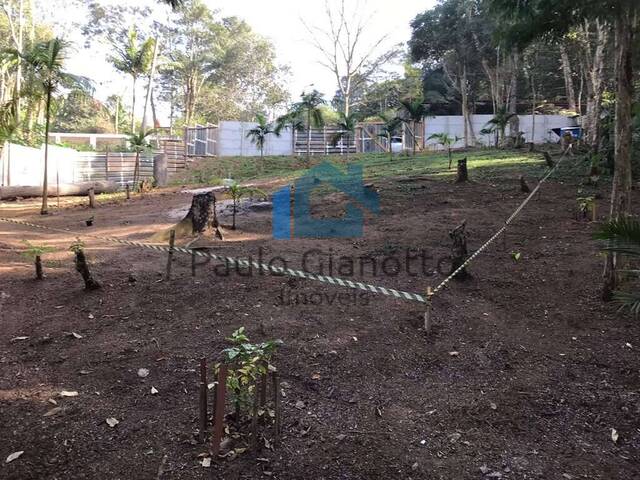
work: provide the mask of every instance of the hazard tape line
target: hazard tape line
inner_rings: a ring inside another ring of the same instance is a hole
[[[338,286],[361,290],[367,292],[389,296],[405,300],[425,303],[426,301],[423,295],[369,284],[325,275],[314,274],[300,270],[274,266],[253,261],[218,255],[208,252],[176,246],[172,247],[120,239],[113,237],[104,237],[88,234],[83,234],[79,236],[136,247],[149,249],[164,252],[170,251],[202,257],[206,257],[232,265],[247,267],[252,266],[257,269],[275,274],[307,279]],[[9,223],[45,230],[75,235],[77,233],[66,229],[60,229],[9,218],[0,218],[0,222]]]

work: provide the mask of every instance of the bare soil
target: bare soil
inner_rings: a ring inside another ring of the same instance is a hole
[[[625,479],[640,478],[639,374],[640,328],[637,321],[600,302],[601,260],[591,236],[596,224],[575,219],[577,180],[548,183],[509,229],[505,246],[501,239],[471,263],[469,280],[452,283],[433,300],[434,329],[428,337],[421,329],[424,305],[308,281],[259,274],[222,276],[212,262],[191,276],[189,258],[176,254],[172,280],[163,279],[166,254],[84,238],[90,262],[104,289],[86,294],[67,247],[84,232],[144,241],[176,221],[169,213],[189,206],[190,196],[168,190],[91,210],[82,205],[64,208],[47,217],[39,217],[35,200],[3,205],[1,214],[72,231],[68,236],[0,222],[0,479],[314,479]],[[381,215],[366,215],[365,236],[357,239],[273,241],[270,211],[242,211],[237,226],[214,251],[234,256],[281,256],[294,268],[301,268],[303,252],[319,248],[326,266],[330,257],[373,255],[380,261],[394,254],[402,260],[407,248],[425,252],[425,273],[417,260],[410,273],[353,275],[377,285],[421,293],[444,278],[434,270],[437,260],[449,252],[448,231],[466,218],[472,252],[490,236],[523,198],[516,175],[458,185],[424,176],[378,180]],[[205,355],[212,363],[229,343],[224,338],[243,325],[253,341],[279,338],[285,341],[274,360],[284,382],[282,446],[244,452],[203,469],[197,456],[209,448],[197,442],[198,359]],[[58,247],[60,252],[44,256],[47,279],[36,282],[32,265],[18,254],[23,239]],[[339,197],[329,195],[313,208],[317,215],[335,211]],[[281,304],[283,289],[301,303]],[[9,464],[3,460],[15,450],[25,453]],[[120,422],[113,429],[104,421],[112,416]],[[77,391],[76,397],[60,397],[60,391]],[[96,215],[93,228],[83,223],[90,215]],[[148,378],[138,377],[139,368],[150,369]]]

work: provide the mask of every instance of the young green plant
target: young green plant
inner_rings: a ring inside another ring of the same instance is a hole
[[[24,239],[23,243],[28,247],[21,253],[24,257],[34,262],[35,267],[36,279],[41,280],[44,278],[42,263],[42,256],[47,253],[54,252],[55,248],[47,246],[39,245],[35,245]]]
[[[236,416],[238,422],[243,408],[251,405],[251,398],[255,393],[255,386],[258,379],[269,372],[276,370],[270,362],[273,355],[278,347],[284,343],[280,340],[271,340],[260,343],[251,343],[245,332],[245,328],[241,327],[236,330],[227,339],[233,345],[223,351],[224,361],[230,365],[227,381],[227,388],[232,393]]]

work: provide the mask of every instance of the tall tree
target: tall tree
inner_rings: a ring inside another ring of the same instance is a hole
[[[475,143],[475,137],[471,120],[471,98],[476,80],[470,73],[479,69],[479,58],[475,46],[477,42],[474,33],[474,29],[477,25],[475,18],[475,2],[468,0],[448,0],[417,16],[411,23],[412,35],[409,44],[410,52],[414,61],[421,62],[426,66],[436,64],[440,65],[458,94],[464,123],[464,137],[465,147]]]
[[[548,0],[530,0],[526,2],[512,2],[508,0],[489,0],[496,15],[502,19],[500,35],[504,40],[513,44],[524,44],[543,36],[559,38],[586,20],[604,20],[612,22],[615,34],[616,103],[615,108],[615,159],[610,212],[611,221],[626,217],[630,212],[632,130],[631,115],[634,89],[633,78],[632,45],[638,29],[638,17],[640,13],[640,4],[635,0],[619,0],[615,2],[604,0],[584,0],[580,2],[559,3]],[[616,252],[610,252],[605,262],[603,298],[610,299],[616,284]]]
[[[28,52],[14,52],[22,57],[25,63],[33,72],[36,78],[41,84],[46,93],[45,114],[45,134],[44,143],[45,147],[43,181],[43,190],[41,211],[42,215],[48,214],[48,153],[49,133],[52,99],[54,93],[62,86],[66,87],[81,86],[88,88],[89,81],[85,78],[70,74],[63,70],[65,60],[70,45],[60,38],[55,38],[49,41],[37,43]]]
[[[342,100],[343,114],[349,116],[354,94],[387,64],[394,59],[400,57],[402,52],[398,46],[394,46],[383,51],[388,38],[388,34],[378,35],[372,42],[367,42],[366,35],[371,33],[368,27],[369,15],[362,15],[362,11],[369,11],[360,2],[356,3],[353,10],[347,11],[345,0],[340,0],[334,8],[325,0],[326,26],[306,26],[313,44],[321,55],[320,64],[330,71],[335,78]]]
[[[300,118],[304,119],[307,136],[307,145],[306,158],[307,166],[310,166],[312,129],[324,126],[324,119],[321,107],[326,103],[321,93],[316,90],[307,93],[303,92],[301,96],[301,100],[294,105],[290,113],[290,118]]]
[[[401,111],[400,118],[408,125],[410,125],[409,132],[412,138],[412,152],[415,157],[419,137],[424,139],[424,131],[419,136],[417,130],[419,125],[421,125],[425,118],[429,113],[429,109],[422,98],[417,99],[406,99],[400,101],[401,107]]]
[[[151,38],[139,41],[138,36],[138,32],[136,28],[131,28],[126,36],[113,43],[116,54],[109,57],[110,61],[117,70],[131,76],[132,82],[131,132],[135,131],[136,84],[139,77],[148,73],[150,67],[153,59],[154,44],[154,40]]]

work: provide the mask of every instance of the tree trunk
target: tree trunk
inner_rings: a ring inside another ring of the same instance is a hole
[[[458,159],[457,174],[456,183],[460,183],[468,181],[467,157],[464,158],[459,160]]]
[[[136,84],[137,78],[134,74],[133,77],[133,84],[132,89],[133,87],[132,100],[131,122],[131,134],[135,133],[135,117],[136,95]]]
[[[157,59],[158,45],[157,36],[154,40],[154,47],[152,61],[150,69],[144,106],[141,127],[141,131],[145,133],[147,126],[147,114],[148,106],[150,102],[151,94],[153,86],[153,77],[155,72]]]
[[[85,284],[85,290],[91,290],[100,289],[101,285],[94,279],[89,269],[88,263],[84,251],[79,247],[75,252],[75,263],[76,269],[81,275]]]
[[[585,139],[587,144],[597,151],[600,141],[600,118],[602,106],[602,98],[604,87],[605,52],[608,40],[608,32],[607,25],[597,21],[595,22],[596,36],[596,42],[595,49],[592,54],[591,44],[588,40],[584,50],[584,66],[587,77],[587,109],[585,119]],[[588,25],[584,30],[584,35],[588,37],[590,33]]]
[[[36,254],[35,259],[35,263],[36,279],[41,280],[44,278],[42,265],[41,256]]]
[[[516,47],[511,52],[511,71],[510,88],[508,112],[514,114],[509,123],[510,135],[513,139],[515,148],[518,146],[518,140],[520,136],[520,125],[519,118],[517,114],[517,90],[519,67],[519,53]]]
[[[576,111],[576,99],[569,56],[564,44],[561,40],[559,44],[561,66],[564,79],[566,97],[568,104],[568,109],[572,111]]]
[[[615,62],[617,86],[615,112],[615,160],[611,199],[610,219],[615,220],[630,214],[631,188],[631,151],[632,139],[631,116],[634,88],[633,83],[633,76],[632,53],[634,16],[630,6],[622,9],[615,22]],[[616,269],[617,259],[615,254],[610,253],[606,256],[604,275],[603,300],[611,300],[613,291],[616,287]]]
[[[308,168],[310,166],[311,146],[311,114],[310,110],[308,110],[307,115],[307,157],[306,159]]]
[[[465,148],[469,148],[469,128],[468,124],[469,120],[468,101],[468,90],[466,69],[466,65],[463,65],[463,73],[460,79],[461,106],[462,113],[464,126],[464,142]]]
[[[45,215],[48,214],[48,143],[49,139],[48,139],[50,124],[50,112],[52,89],[51,86],[47,87],[46,106],[45,133],[45,142],[44,165],[43,190],[41,211],[41,215]]]
[[[136,150],[136,155],[135,160],[133,178],[134,190],[137,190],[139,186],[138,184],[139,182],[140,160],[140,152]]]

